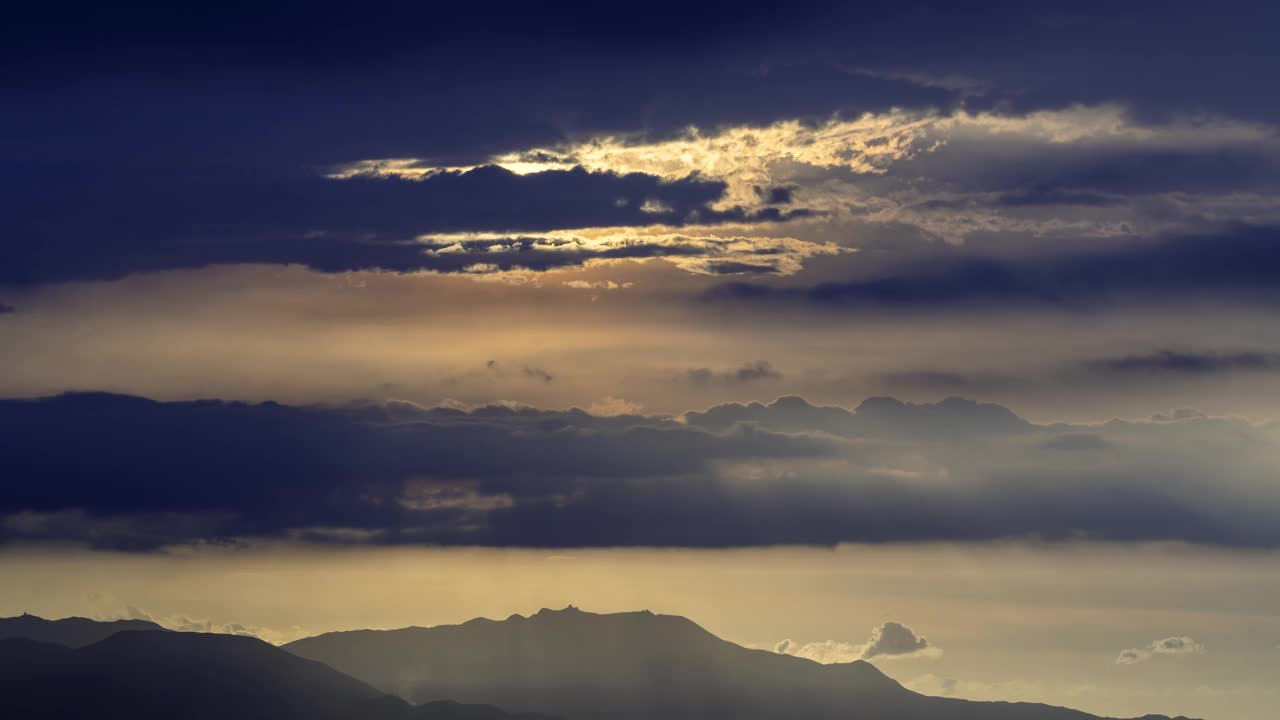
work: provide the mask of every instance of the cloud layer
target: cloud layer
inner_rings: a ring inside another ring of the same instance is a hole
[[[854,411],[784,397],[773,404],[727,405],[677,420],[624,414],[601,417],[581,412],[493,406],[466,411],[398,403],[336,407],[302,407],[210,401],[161,403],[127,396],[76,394],[44,399],[0,401],[0,448],[9,489],[0,505],[0,534],[7,540],[72,540],[102,547],[148,549],[172,544],[282,538],[325,543],[391,543],[547,547],[659,546],[718,547],[857,542],[977,541],[1010,538],[1172,541],[1258,547],[1280,546],[1272,518],[1280,500],[1270,480],[1278,448],[1274,428],[1200,416],[1140,423],[1114,421],[1101,426],[1033,425],[1000,406],[952,398],[936,404],[913,404],[873,397]],[[886,626],[871,645],[901,648],[899,628]]]
[[[798,287],[744,282],[728,283],[711,290],[706,297],[711,301],[756,304],[802,304],[811,309],[852,311],[901,310],[949,310],[982,308],[1091,310],[1125,301],[1148,303],[1175,303],[1189,298],[1251,301],[1274,305],[1280,285],[1280,231],[1273,227],[1238,227],[1213,235],[1184,237],[1087,253],[1058,253],[1026,259],[1002,259],[961,254],[904,264],[875,277],[852,281],[836,281]]]

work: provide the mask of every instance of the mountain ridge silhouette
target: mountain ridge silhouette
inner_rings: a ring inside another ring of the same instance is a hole
[[[279,647],[245,636],[170,631],[147,621],[47,620],[31,615],[0,619],[0,716],[31,718],[127,717],[131,720],[242,718],[249,720],[492,720],[673,720],[842,718],[846,720],[1106,720],[1076,710],[1035,703],[978,702],[921,695],[906,689],[864,660],[826,665],[806,659],[741,646],[719,638],[687,617],[640,611],[596,615],[571,606],[501,619],[477,618],[455,625],[325,633]],[[1148,714],[1134,720],[1189,720]]]
[[[167,631],[167,629],[151,621],[136,619],[127,619],[103,621],[80,617],[73,617],[51,620],[27,613],[19,616],[0,618],[0,639],[19,637],[48,642],[69,647],[81,647],[96,643],[122,631],[130,630],[153,631]]]
[[[507,713],[494,707],[445,702],[415,706],[320,663],[293,655],[258,639],[246,636],[147,630],[123,630],[89,646],[73,647],[22,637],[0,638],[0,717],[57,720],[92,717],[125,718],[132,720],[223,720],[228,717],[243,720],[554,720],[544,715]]]
[[[1099,716],[1065,708],[1033,703],[981,702],[925,696],[908,690],[865,661],[824,665],[802,658],[742,647],[719,638],[687,618],[644,611],[607,614],[589,613],[570,606],[562,610],[543,609],[527,617],[516,614],[502,620],[479,618],[455,625],[326,633],[284,645],[285,650],[328,664],[371,685],[418,703],[442,697],[493,704],[507,709],[550,713],[572,720],[713,720],[717,718],[838,718],[868,720],[1098,720]],[[1187,720],[1150,714],[1141,720]]]

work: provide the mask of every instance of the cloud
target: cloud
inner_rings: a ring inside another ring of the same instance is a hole
[[[774,652],[805,658],[824,664],[841,663],[877,658],[888,659],[911,657],[937,657],[941,655],[941,650],[933,646],[923,637],[918,637],[911,628],[897,622],[889,621],[873,629],[870,637],[866,642],[859,644],[828,640],[819,642],[801,643],[788,639],[779,642],[773,647]]]
[[[1041,446],[1046,449],[1068,451],[1094,451],[1109,448],[1108,442],[1098,435],[1093,433],[1070,433],[1056,436],[1045,441]]]
[[[1023,115],[995,112],[901,110],[814,122],[792,119],[759,126],[692,128],[676,137],[602,135],[488,158],[486,162],[519,173],[583,167],[595,171],[648,174],[672,181],[694,176],[724,182],[725,193],[713,209],[744,208],[761,220],[794,202],[801,207],[785,213],[787,219],[806,218],[819,234],[823,223],[907,224],[971,250],[1002,235],[1021,235],[1018,245],[1033,249],[1053,239],[1112,239],[1135,234],[1167,234],[1247,219],[1254,224],[1280,223],[1280,205],[1269,190],[1280,189],[1280,142],[1272,125],[1226,118],[1179,118],[1160,123],[1142,122],[1120,102],[1040,110]],[[434,166],[422,160],[404,159],[360,162],[341,172],[357,172],[364,168],[408,176],[470,169]],[[856,246],[862,239],[852,232],[843,242]]]
[[[904,681],[903,685],[913,691],[927,695],[954,697],[972,700],[991,700],[1003,702],[1038,702],[1043,700],[1048,691],[1044,684],[1021,679],[1009,680],[967,680],[942,676],[932,673],[928,673]],[[1089,686],[1074,686],[1063,690],[1071,696],[1091,691]]]
[[[758,360],[753,362],[749,362],[734,370],[715,371],[709,368],[699,368],[688,370],[681,379],[691,384],[700,386],[719,385],[742,385],[761,381],[780,380],[784,377],[782,373],[774,368],[768,361]]]
[[[494,406],[465,411],[395,402],[374,406],[313,408],[216,402],[160,403],[126,396],[77,394],[39,400],[0,401],[0,445],[6,477],[24,478],[0,506],[0,538],[73,538],[99,546],[143,549],[174,542],[296,534],[315,541],[365,540],[494,545],[595,545],[588,525],[565,525],[571,535],[557,541],[543,514],[570,505],[589,515],[593,503],[626,503],[639,492],[641,503],[659,502],[663,489],[685,477],[705,477],[714,461],[774,456],[821,457],[833,452],[826,440],[747,429],[712,434],[659,418],[599,417],[576,410],[562,412]],[[659,537],[645,538],[644,526],[628,523],[630,529],[602,544],[668,544]],[[504,529],[486,525],[508,511],[512,514]],[[688,524],[678,534],[696,530]]]
[[[443,171],[414,180],[365,174],[342,179],[279,171],[211,170],[193,174],[136,176],[85,169],[74,184],[64,182],[65,174],[54,170],[29,176],[6,201],[7,244],[0,283],[19,284],[112,279],[131,273],[241,263],[300,264],[325,273],[361,270],[461,272],[474,265],[539,269],[578,265],[592,258],[635,258],[698,254],[718,241],[672,239],[612,244],[575,242],[572,238],[522,237],[519,233],[575,228],[702,224],[787,220],[806,211],[710,209],[724,194],[724,182],[690,177],[668,180],[638,173],[587,172],[579,167],[520,175],[492,165],[460,171]],[[500,239],[439,242],[442,233],[483,232],[499,233]],[[652,200],[666,209],[653,211]]]
[[[1280,371],[1280,354],[1259,352],[1213,353],[1202,353],[1165,350],[1143,355],[1133,355],[1097,360],[1087,363],[1087,368],[1096,371],[1126,375],[1168,374],[1175,375],[1205,375],[1268,371]]]
[[[774,646],[773,651],[777,653],[792,655],[825,664],[846,663],[862,659],[863,645],[828,640],[824,641],[807,643],[799,643],[790,639],[785,639]]]
[[[1232,221],[1275,222],[1277,102],[1240,79],[1271,60],[1271,44],[1256,13],[1185,9],[1157,14],[1091,4],[1045,12],[1013,7],[904,9],[892,3],[808,6],[794,12],[696,10],[659,4],[624,28],[589,15],[561,12],[394,9],[352,30],[337,12],[285,7],[202,13],[199,27],[159,13],[88,13],[74,19],[32,8],[4,39],[9,73],[0,136],[13,139],[3,207],[7,246],[0,283],[112,279],[125,274],[227,263],[301,264],[325,272],[370,268],[451,272],[491,264],[501,270],[538,262],[539,252],[490,259],[425,257],[413,240],[424,233],[487,232],[513,242],[529,233],[586,228],[750,224],[838,217],[882,224],[904,223],[957,242],[988,233],[1023,232],[1035,237],[1111,237],[1121,228],[1182,232]],[[788,266],[763,258],[707,257],[701,273],[789,274]],[[495,73],[489,47],[501,47],[529,61]],[[545,263],[579,264],[583,259],[549,252]],[[1090,57],[1063,61],[1084,43]],[[717,36],[716,53],[705,52],[709,29]],[[1143,53],[1133,52],[1135,29],[1141,29]],[[185,87],[180,103],[164,89]],[[1019,26],[1017,39],[996,29]]]
[[[691,126],[674,138],[631,138],[603,135],[550,148],[536,148],[490,157],[491,164],[518,172],[561,170],[574,167],[620,173],[641,173],[671,180],[693,176],[712,178],[725,182],[725,196],[714,208],[721,210],[737,207],[788,205],[794,200],[794,185],[774,183],[778,166],[794,164],[818,168],[839,168],[861,173],[880,173],[891,164],[928,145],[920,142],[924,132],[937,120],[937,115],[895,111],[878,115],[866,114],[854,119],[832,119],[815,125],[791,118],[761,126],[722,127],[709,132]],[[455,168],[435,167],[418,160],[387,161],[367,160],[336,170],[341,175],[375,167],[400,176],[444,172]]]
[[[864,648],[862,659],[868,659],[881,656],[896,657],[937,651],[924,637],[917,637],[912,629],[899,623],[890,621],[874,629],[870,638]]]
[[[278,645],[309,635],[299,626],[277,628],[232,622],[218,622],[202,618],[194,618],[184,614],[158,614],[121,601],[110,593],[91,592],[87,594],[86,599],[91,609],[92,619],[103,621],[124,620],[143,620],[155,623],[167,629],[182,632],[226,634],[253,637]]]
[[[428,408],[404,402],[334,406],[295,406],[208,401],[157,402],[135,397],[81,393],[41,399],[0,401],[0,472],[11,480],[0,502],[0,541],[71,541],[106,549],[147,550],[188,543],[242,544],[272,539],[331,544],[426,544],[501,547],[742,547],[901,542],[968,542],[1006,539],[1182,542],[1239,547],[1280,547],[1274,516],[1280,505],[1273,478],[1280,442],[1270,426],[1212,417],[1190,422],[1109,422],[1102,425],[1035,425],[1001,406],[954,398],[924,405],[872,397],[855,409],[815,406],[793,396],[767,404],[729,404],[679,418],[639,415],[638,405],[607,397],[588,412],[502,405]],[[885,625],[875,645],[903,648],[901,628]],[[1095,435],[1109,452],[1093,452],[1081,435]]]
[[[1204,652],[1204,646],[1189,636],[1174,636],[1155,641],[1148,646],[1141,648],[1131,648],[1122,650],[1115,660],[1116,664],[1135,664],[1147,661],[1158,655],[1181,655],[1196,654]]]
[[[1152,415],[1151,420],[1154,422],[1174,422],[1190,420],[1204,420],[1209,418],[1206,414],[1193,408],[1178,408],[1166,413],[1157,413]]]
[[[543,369],[536,367],[524,366],[522,369],[523,374],[526,376],[542,382],[551,382],[555,379],[550,373]]]
[[[942,677],[932,673],[926,673],[903,683],[906,687],[920,693],[930,695],[951,697],[956,695],[960,682],[954,678]]]
[[[558,145],[492,156],[485,162],[521,173],[583,166],[589,170],[649,174],[673,181],[693,175],[725,182],[725,194],[715,208],[764,208],[797,202],[826,213],[850,212],[912,222],[955,240],[981,229],[1052,228],[1055,223],[1095,234],[1114,217],[1145,223],[1152,215],[1134,202],[1180,191],[1184,202],[1200,207],[1208,198],[1280,186],[1280,173],[1274,165],[1280,151],[1272,126],[1224,118],[1147,123],[1137,120],[1122,104],[1110,103],[1041,110],[1023,115],[995,112],[901,110],[814,122],[791,119],[760,125],[690,128],[676,137],[602,135]],[[406,176],[470,169],[434,166],[419,159],[363,161],[338,170],[339,175],[371,169]],[[1097,215],[1106,208],[1105,222],[1077,217],[1082,209]]]
[[[690,227],[680,232],[661,226],[647,229],[609,227],[506,236],[466,233],[426,235],[418,238],[426,268],[439,272],[464,272],[481,265],[491,267],[495,271],[518,270],[541,271],[582,265],[599,261],[661,259],[690,273],[708,275],[755,273],[789,275],[799,272],[807,258],[838,254],[848,251],[828,242],[812,242],[790,237],[750,236],[706,226]]]
[[[852,411],[834,406],[814,406],[798,396],[786,396],[768,405],[729,403],[716,406],[704,412],[689,412],[685,417],[687,423],[693,426],[722,431],[741,423],[749,423],[780,432],[820,431],[850,437],[901,436],[963,436],[1027,432],[1033,427],[1006,407],[952,396],[937,403],[910,403],[887,397],[868,398]]]
[[[754,186],[753,191],[767,204],[790,204],[793,199],[793,193],[797,188],[793,185],[781,186],[767,187]]]
[[[611,396],[607,396],[592,403],[587,409],[590,414],[602,417],[610,417],[622,415],[638,415],[644,407],[640,404],[628,401],[622,398]]]
[[[1191,638],[1186,636],[1170,637],[1155,642],[1151,647],[1152,651],[1158,654],[1183,654],[1203,652],[1203,646]]]
[[[518,372],[518,377],[545,383],[551,383],[555,378],[550,372],[542,368],[534,366],[523,365]],[[485,364],[485,369],[495,377],[502,377],[506,376],[506,369],[496,360],[488,360]]]
[[[1180,237],[1154,243],[1117,247],[1092,253],[1066,253],[1031,259],[1009,260],[975,256],[942,258],[900,267],[876,278],[846,282],[828,282],[805,287],[767,285],[756,283],[727,283],[712,290],[706,298],[713,302],[731,302],[751,305],[800,303],[808,307],[831,310],[882,309],[940,310],[1006,307],[1091,310],[1125,299],[1165,302],[1205,296],[1228,300],[1255,301],[1272,304],[1280,297],[1280,232],[1277,228],[1240,226],[1217,235]]]
[[[1142,649],[1127,649],[1121,651],[1115,662],[1118,664],[1135,664],[1144,661],[1150,657],[1149,651]]]
[[[730,261],[715,261],[706,265],[708,273],[719,275],[748,274],[765,274],[778,273],[779,269],[777,265],[766,263],[758,264]]]

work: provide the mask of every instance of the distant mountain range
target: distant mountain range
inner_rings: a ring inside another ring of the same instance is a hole
[[[254,638],[229,635],[170,632],[146,622],[155,629],[118,631],[95,643],[77,646],[95,624],[99,633],[117,630],[121,625],[80,619],[70,625],[27,616],[0,621],[0,627],[9,628],[10,636],[0,640],[0,718],[19,720],[86,718],[152,720],[551,720],[544,715],[512,715],[493,707],[441,702],[415,706],[319,663],[301,658]],[[67,645],[12,636],[16,628],[27,628],[43,638],[58,634],[73,641]],[[62,632],[69,626],[79,627],[81,634]]]
[[[478,619],[457,625],[382,631],[365,630],[323,634],[278,648],[251,637],[175,632],[144,621],[99,622],[80,618],[51,621],[28,615],[0,620],[0,718],[69,718],[305,720],[549,720],[552,715],[569,720],[841,719],[846,720],[1099,720],[1095,715],[1041,704],[976,702],[925,696],[909,691],[865,661],[831,665],[740,646],[721,640],[686,618],[642,612],[600,615],[570,608],[501,620]],[[1171,720],[1152,714],[1142,720]]]
[[[325,663],[381,689],[417,702],[449,697],[466,702],[491,703],[508,709],[551,713],[575,720],[709,720],[717,718],[832,718],[880,720],[1096,720],[1096,715],[1040,704],[979,702],[925,696],[909,691],[865,661],[829,665],[766,651],[748,649],[717,638],[687,618],[639,612],[600,615],[569,608],[561,611],[543,610],[530,617],[515,615],[501,621],[478,619],[458,625],[383,631],[366,630],[325,634],[284,645],[289,652]]]

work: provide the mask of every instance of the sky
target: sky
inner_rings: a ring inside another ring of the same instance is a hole
[[[1226,720],[1264,720],[1280,705],[1280,324],[1280,98],[1267,84],[1280,66],[1268,3],[909,2],[738,6],[660,2],[634,6],[388,3],[376,12],[331,2],[22,7],[0,26],[0,569],[0,613],[154,618],[173,627],[252,632],[275,642],[333,629],[433,624],[562,606],[686,614],[731,641],[832,663],[865,658],[915,690],[959,697],[1045,701],[1118,716],[1162,712]]]

